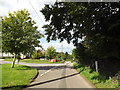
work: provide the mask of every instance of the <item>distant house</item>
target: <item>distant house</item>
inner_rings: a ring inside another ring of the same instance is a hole
[[[0,51],[0,58],[1,58],[11,57],[12,59],[13,55],[9,53],[1,53]]]
[[[7,58],[7,57],[11,58],[15,57],[10,53],[0,53],[0,58]],[[26,58],[26,56],[22,54],[21,54],[20,58],[22,59]]]
[[[45,54],[45,50],[40,50],[42,54]]]
[[[44,57],[39,58],[42,60],[45,60],[45,50],[40,50],[43,56]]]
[[[26,55],[21,54],[20,57],[22,59],[26,58]]]

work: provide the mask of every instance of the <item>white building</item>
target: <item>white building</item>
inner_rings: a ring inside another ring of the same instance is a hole
[[[0,51],[0,58],[7,57],[11,57],[12,59],[13,55],[9,53],[1,53]]]

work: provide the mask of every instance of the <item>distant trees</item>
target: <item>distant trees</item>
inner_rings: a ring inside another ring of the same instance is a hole
[[[66,52],[67,53],[61,52],[57,52],[55,48],[51,46],[52,47],[48,47],[45,53],[45,57],[48,59],[52,59],[63,60],[72,60],[73,59],[72,56],[73,55],[71,55]]]
[[[34,20],[32,20],[31,16],[30,18],[30,13],[25,9],[23,10],[17,11],[13,13],[9,13],[7,17],[6,15],[2,20],[2,48],[4,52],[9,52],[14,55],[13,63],[11,67],[13,68],[14,66],[15,61],[17,57],[20,53],[24,54],[32,52],[31,53],[35,50],[35,47],[39,47],[40,46],[39,43],[40,43],[38,39],[39,39],[44,36],[38,31],[37,30],[38,27],[34,25],[36,24]]]
[[[62,60],[66,61],[67,60],[72,61],[73,59],[72,55],[68,54],[68,52],[57,52],[56,59],[58,60]]]
[[[42,52],[42,50],[37,50],[33,52],[32,57],[34,59],[39,59],[44,57],[45,59],[45,54],[46,53]]]
[[[45,53],[45,57],[48,59],[54,59],[56,56],[56,49],[55,48],[51,46],[52,47],[48,47]]]

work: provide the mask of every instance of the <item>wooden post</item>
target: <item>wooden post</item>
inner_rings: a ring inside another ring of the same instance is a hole
[[[95,61],[95,67],[97,73],[98,71],[98,61]]]

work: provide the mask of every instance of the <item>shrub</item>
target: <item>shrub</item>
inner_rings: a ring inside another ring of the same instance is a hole
[[[40,58],[40,54],[36,52],[34,54],[33,52],[32,58],[35,59],[39,59]]]
[[[75,63],[73,64],[75,69],[79,68],[81,66],[79,64]]]

